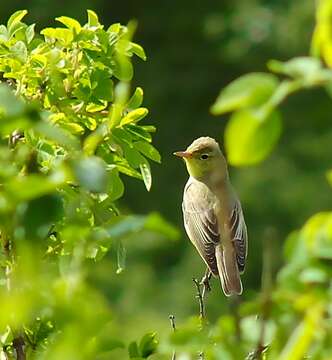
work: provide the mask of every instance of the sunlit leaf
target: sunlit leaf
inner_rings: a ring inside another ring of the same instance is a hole
[[[135,123],[146,117],[148,113],[148,109],[141,107],[143,108],[138,108],[129,112],[124,118],[123,117],[120,123],[120,126],[123,126],[128,124]]]
[[[152,184],[152,178],[150,166],[148,162],[146,161],[145,161],[139,165],[140,169],[143,179],[145,185],[147,190],[150,191]]]
[[[135,90],[134,94],[132,96],[129,100],[126,106],[127,108],[131,109],[135,109],[141,106],[141,105],[143,101],[143,92],[142,88],[138,87]]]
[[[115,60],[114,76],[118,79],[122,81],[129,81],[132,79],[133,75],[133,67],[129,59],[123,55],[119,55],[115,57],[114,62]]]
[[[65,45],[70,43],[73,39],[73,34],[71,30],[63,28],[44,28],[40,33],[46,37],[44,38],[47,38],[60,41],[64,43]]]
[[[271,96],[278,86],[278,80],[274,75],[265,73],[250,73],[235,80],[224,88],[223,88],[215,102],[211,108],[211,112],[216,115],[217,115],[247,107],[251,107],[259,105],[263,103]]]
[[[255,164],[265,159],[272,150],[280,137],[282,124],[280,116],[278,112],[274,111],[265,118],[259,117],[261,116],[253,111],[244,110],[234,113],[227,125],[225,133],[225,145],[227,152],[229,162],[233,165],[238,166]]]
[[[131,52],[138,56],[140,58],[145,61],[147,58],[144,50],[143,47],[135,43],[131,43]]]
[[[88,25],[92,27],[100,25],[99,24],[99,20],[97,14],[92,10],[87,10],[88,16]]]
[[[32,25],[29,25],[25,31],[26,40],[29,45],[33,39],[35,35],[35,30],[34,32],[35,24],[30,24]]]
[[[70,29],[75,31],[77,35],[81,30],[81,26],[80,23],[76,20],[72,18],[66,16],[62,16],[55,19],[60,22]]]
[[[19,10],[10,16],[10,17],[7,23],[8,30],[9,29],[10,29],[16,24],[22,20],[23,18],[28,12],[27,10]]]

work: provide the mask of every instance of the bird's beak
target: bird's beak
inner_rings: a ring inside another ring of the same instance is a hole
[[[172,153],[176,156],[183,158],[190,158],[192,157],[192,153],[187,151],[179,151]]]

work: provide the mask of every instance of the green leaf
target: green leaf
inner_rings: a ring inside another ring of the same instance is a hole
[[[139,167],[142,163],[146,162],[146,159],[141,155],[139,151],[132,147],[127,145],[126,143],[122,143],[121,146],[122,147],[124,151],[125,157],[131,167],[135,168],[139,168]]]
[[[139,87],[137,87],[134,93],[128,102],[126,106],[129,109],[135,109],[141,106],[141,105],[143,101],[143,89]]]
[[[6,26],[2,25],[0,25],[0,43],[3,42],[7,42],[9,38],[9,36]]]
[[[298,57],[290,60],[286,62],[282,62],[275,60],[269,61],[268,66],[270,70],[280,74],[287,75],[296,78],[301,78],[305,80],[314,81],[315,79],[319,80],[322,74],[322,65],[321,61],[317,58],[307,57]]]
[[[233,114],[226,127],[225,134],[225,145],[230,164],[235,166],[252,165],[264,160],[274,147],[280,136],[282,127],[281,118],[278,112],[274,111],[265,118],[260,115],[258,111],[241,110]]]
[[[131,342],[128,347],[129,356],[131,359],[134,358],[139,358],[140,355],[138,350],[138,346],[136,342]]]
[[[317,333],[320,331],[322,319],[324,313],[322,304],[318,302],[314,304],[310,304],[310,308],[306,310],[303,320],[297,326],[292,332],[288,338],[285,346],[281,352],[278,357],[279,360],[302,359],[305,357],[308,352]]]
[[[106,229],[110,237],[115,238],[120,238],[128,235],[132,233],[137,233],[143,229],[146,221],[146,217],[139,215],[130,215],[128,216],[118,216],[110,221],[108,229]]]
[[[156,339],[156,333],[146,333],[142,338],[139,344],[139,351],[141,355],[143,358],[147,358],[151,355],[155,353],[157,350],[158,345],[158,341]]]
[[[22,41],[17,41],[10,49],[14,56],[23,63],[25,63],[27,60],[28,55],[27,48],[24,42]]]
[[[10,32],[11,32],[11,28],[21,21],[23,18],[28,12],[27,10],[19,10],[10,16],[10,17],[7,23],[7,27],[9,31]]]
[[[129,132],[132,135],[134,140],[143,140],[149,142],[153,141],[152,140],[152,137],[148,131],[146,130],[146,126],[140,126],[133,124],[129,124],[125,126],[125,130]]]
[[[84,188],[90,191],[98,193],[107,192],[108,179],[106,169],[106,165],[103,160],[97,157],[92,156],[85,158],[73,163],[73,168],[75,176],[79,184]]]
[[[81,32],[81,27],[80,23],[76,20],[72,18],[66,16],[62,16],[55,19],[59,22],[60,22],[70,29],[76,32],[76,34],[79,34],[80,30]]]
[[[311,255],[312,256],[322,259],[332,259],[332,212],[320,212],[311,217],[306,223],[302,230],[302,232],[306,247]]]
[[[138,142],[134,142],[134,147],[138,150],[144,155],[152,160],[157,162],[160,163],[161,161],[161,157],[158,151],[154,146],[149,143],[145,141],[136,141]]]
[[[34,32],[35,24],[32,24],[26,28],[25,33],[27,43],[30,44],[33,39],[35,35],[35,30]]]
[[[146,117],[148,113],[148,109],[143,107],[130,111],[125,117],[124,117],[121,119],[120,126],[123,126],[127,124],[134,123],[135,123]]]
[[[123,196],[124,190],[124,185],[119,175],[118,169],[114,166],[113,166],[110,172],[109,177],[109,187],[107,192],[111,201],[114,201],[118,199]]]
[[[131,43],[131,52],[136,55],[143,60],[146,61],[147,58],[144,50],[143,47],[135,43]]]
[[[23,115],[25,111],[25,104],[19,99],[15,96],[12,90],[8,86],[4,84],[0,84],[0,106],[1,110],[5,113],[6,116],[10,117],[17,118]],[[2,117],[0,117],[0,125],[1,127],[1,123]]]
[[[121,240],[118,241],[117,256],[117,267],[116,274],[119,274],[123,272],[125,268],[126,264],[126,250]]]
[[[139,166],[143,179],[145,185],[147,190],[150,191],[152,184],[152,179],[150,166],[148,162],[146,161],[142,163]]]
[[[40,33],[40,34],[45,36],[46,40],[48,38],[50,39],[57,40],[61,42],[65,45],[66,45],[70,44],[73,40],[73,33],[71,30],[63,28],[44,28]]]
[[[47,177],[40,175],[35,175],[31,175],[14,179],[8,184],[6,185],[6,189],[12,198],[18,200],[28,200],[42,196],[48,194],[53,193],[59,185],[63,184],[66,178],[62,176],[56,177]]]
[[[278,85],[278,79],[273,75],[265,73],[250,73],[235,80],[228,85],[223,89],[221,91],[215,102],[211,108],[211,112],[216,115],[217,115],[247,107],[253,107],[264,103],[274,92]]]
[[[70,150],[77,149],[79,148],[79,143],[77,138],[63,128],[50,124],[51,123],[41,121],[35,126],[35,130],[39,133],[44,135],[45,137]]]
[[[25,231],[25,237],[32,240],[39,239],[45,239],[47,235],[52,224],[61,219],[63,215],[63,204],[61,199],[59,195],[53,194],[48,194],[29,201],[23,215],[22,223]]]
[[[88,16],[88,23],[89,27],[95,27],[100,25],[99,22],[99,20],[97,14],[92,10],[87,10]]]
[[[310,267],[305,269],[299,274],[299,279],[301,282],[309,284],[324,283],[328,282],[329,278],[329,277],[328,273],[321,268]]]
[[[133,75],[133,67],[130,61],[126,56],[122,55],[117,55],[114,59],[115,66],[113,70],[114,76],[118,79],[122,81],[129,81],[132,79]]]
[[[144,226],[145,229],[148,230],[161,234],[173,240],[177,240],[180,236],[180,232],[178,228],[171,224],[163,218],[160,214],[156,212],[153,212],[147,216]]]

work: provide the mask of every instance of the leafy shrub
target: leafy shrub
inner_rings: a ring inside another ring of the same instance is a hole
[[[120,173],[143,180],[147,189],[151,188],[151,174],[149,160],[160,162],[160,155],[151,143],[155,127],[140,123],[149,111],[142,106],[143,90],[138,87],[131,93],[129,82],[133,76],[132,57],[146,58],[143,48],[132,41],[133,25],[125,26],[116,23],[106,29],[93,11],[88,10],[88,22],[83,26],[74,19],[62,16],[56,19],[62,27],[46,28],[36,33],[34,24],[28,25],[21,21],[28,11],[22,10],[12,14],[6,25],[0,25],[0,147],[0,223],[2,248],[1,253],[0,322],[1,344],[0,357],[42,359],[91,359],[124,345],[123,340],[109,338],[109,331],[112,327],[110,308],[102,293],[87,281],[88,262],[101,260],[116,237],[113,230],[122,223],[122,232],[140,230],[146,227],[152,231],[175,231],[158,215],[127,218],[120,217],[115,201],[123,196],[124,186]],[[146,358],[156,350],[155,334],[146,334],[139,346],[139,356]],[[124,267],[124,249],[119,245],[119,269]]]

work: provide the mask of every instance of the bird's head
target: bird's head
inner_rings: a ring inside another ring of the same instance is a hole
[[[186,164],[189,175],[201,181],[208,180],[212,180],[212,176],[225,177],[227,174],[227,168],[225,159],[221,151],[218,143],[213,139],[209,137],[200,137],[194,141],[185,151],[178,151],[173,154],[177,156],[183,158]]]

